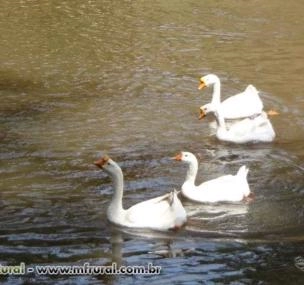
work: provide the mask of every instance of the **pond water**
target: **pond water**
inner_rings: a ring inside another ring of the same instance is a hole
[[[156,1],[2,0],[0,4],[1,65],[0,72],[0,163],[0,215],[1,265],[17,265],[24,261],[27,267],[38,265],[108,265],[114,262],[123,265],[153,265],[162,267],[160,275],[39,275],[33,272],[22,276],[0,276],[3,284],[139,284],[146,282],[154,284],[298,284],[304,283],[304,273],[294,259],[304,257],[304,124],[303,67],[304,49],[303,2],[295,0]],[[199,158],[198,183],[229,173],[235,173],[242,163],[249,167],[248,182],[256,197],[252,203],[196,204],[182,200],[191,217],[186,227],[179,231],[166,233],[123,229],[110,225],[106,220],[105,212],[112,193],[112,184],[108,176],[91,163],[105,153],[120,164],[125,176],[124,207],[146,199],[161,195],[181,186],[186,172],[186,166],[168,159],[181,150],[194,152]],[[210,101],[211,90],[198,91],[198,78],[209,73],[216,73],[222,80],[223,98],[241,91],[249,84],[255,85],[260,93],[266,109],[275,109],[281,115],[270,118],[277,135],[274,143],[237,145],[219,142],[210,132],[207,122],[198,121],[198,107]]]

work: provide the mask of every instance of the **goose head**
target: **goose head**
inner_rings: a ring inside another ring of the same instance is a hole
[[[202,88],[208,87],[215,84],[220,84],[220,81],[217,75],[213,74],[210,74],[206,75],[200,78],[200,83],[198,87],[199,90],[204,89]]]
[[[203,119],[208,113],[213,113],[217,111],[217,105],[212,103],[208,103],[204,105],[199,108],[199,120]]]
[[[110,157],[106,155],[95,161],[94,164],[98,167],[102,169],[109,174],[112,175],[116,173],[119,167]]]
[[[183,151],[179,153],[174,157],[172,158],[175,159],[177,161],[182,161],[186,163],[190,164],[197,161],[196,157],[194,156],[195,155],[189,152],[185,152]]]

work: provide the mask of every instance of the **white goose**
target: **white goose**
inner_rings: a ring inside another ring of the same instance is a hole
[[[249,198],[251,194],[247,179],[248,168],[245,166],[240,167],[236,175],[225,175],[212,180],[207,181],[197,186],[195,184],[195,180],[197,175],[198,167],[198,162],[194,154],[187,152],[181,152],[174,157],[175,160],[184,162],[188,164],[188,168],[185,181],[182,186],[181,191],[182,195],[194,201],[201,202],[208,202],[231,201],[240,201],[244,199]]]
[[[198,89],[202,89],[205,87],[213,86],[213,90],[212,99],[211,103],[206,104],[200,107],[201,117],[202,117],[209,112],[214,112],[218,106],[221,106],[224,118],[227,119],[238,119],[252,116],[261,113],[263,109],[263,104],[259,96],[259,93],[256,88],[252,85],[248,85],[246,89],[241,93],[232,96],[221,102],[221,85],[219,77],[214,74],[209,74],[200,78],[200,83]]]
[[[219,140],[236,143],[261,142],[269,142],[273,141],[275,137],[275,133],[271,123],[266,113],[264,112],[255,116],[249,117],[236,122],[232,124],[230,123],[229,127],[227,127],[224,117],[222,113],[222,108],[218,107],[214,114],[217,120],[217,126],[216,135]]]
[[[107,217],[109,221],[118,225],[122,226],[138,228],[147,228],[161,230],[175,229],[181,227],[186,222],[187,218],[186,212],[177,195],[176,191],[174,191],[165,195],[136,204],[128,209],[124,209],[122,204],[123,190],[124,184],[122,171],[118,164],[107,156],[105,156],[94,162],[95,165],[104,170],[110,175],[114,183],[114,193],[107,211]]]

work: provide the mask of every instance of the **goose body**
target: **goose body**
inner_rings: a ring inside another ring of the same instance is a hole
[[[247,198],[251,194],[249,186],[247,180],[248,168],[245,166],[240,167],[236,175],[224,175],[214,179],[204,182],[196,187],[195,182],[198,169],[198,162],[196,158],[193,153],[187,152],[182,152],[174,157],[175,160],[184,162],[184,163],[188,164],[188,168],[185,180],[181,188],[182,195],[191,200],[199,202],[209,202],[232,201],[240,201]]]
[[[123,174],[121,169],[118,164],[108,157],[106,156],[93,163],[107,172],[112,178],[114,185],[114,191],[113,196],[107,211],[107,217],[110,222],[122,226],[137,228],[147,228],[159,230],[167,230],[181,227],[186,222],[187,218],[186,212],[177,195],[176,191],[173,191],[167,194],[141,202],[127,209],[124,209],[122,203],[124,182],[123,179]]]
[[[217,126],[216,135],[219,140],[224,141],[235,143],[263,142],[269,142],[273,141],[275,137],[275,133],[271,123],[266,113],[264,112],[255,116],[243,119],[232,124],[230,124],[227,128],[225,120],[221,112],[221,108],[218,108],[216,112],[214,113],[217,119]]]
[[[211,102],[200,107],[201,111],[210,112],[214,112],[218,106],[221,106],[222,112],[225,119],[238,119],[252,116],[258,114],[262,113],[263,109],[263,103],[260,98],[258,90],[252,85],[248,85],[246,89],[242,92],[228,98],[221,103],[221,85],[219,77],[213,74],[209,74],[200,78],[200,82],[199,89],[203,89],[205,87],[213,86],[212,102]]]

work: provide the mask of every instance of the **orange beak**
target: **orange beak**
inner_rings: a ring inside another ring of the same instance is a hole
[[[181,161],[182,159],[182,153],[181,153],[177,154],[177,155],[172,158],[177,161]]]
[[[204,81],[202,80],[200,80],[200,85],[199,83],[198,89],[201,90],[206,87],[206,85]]]
[[[107,162],[110,158],[107,156],[103,156],[105,157],[102,157],[93,163],[97,166],[97,167],[102,168],[104,164],[108,163]]]
[[[266,115],[273,116],[278,115],[280,114],[276,111],[274,110],[270,110],[266,112],[268,114]]]
[[[200,114],[198,119],[201,120],[206,116],[206,114],[201,108],[200,110]]]

